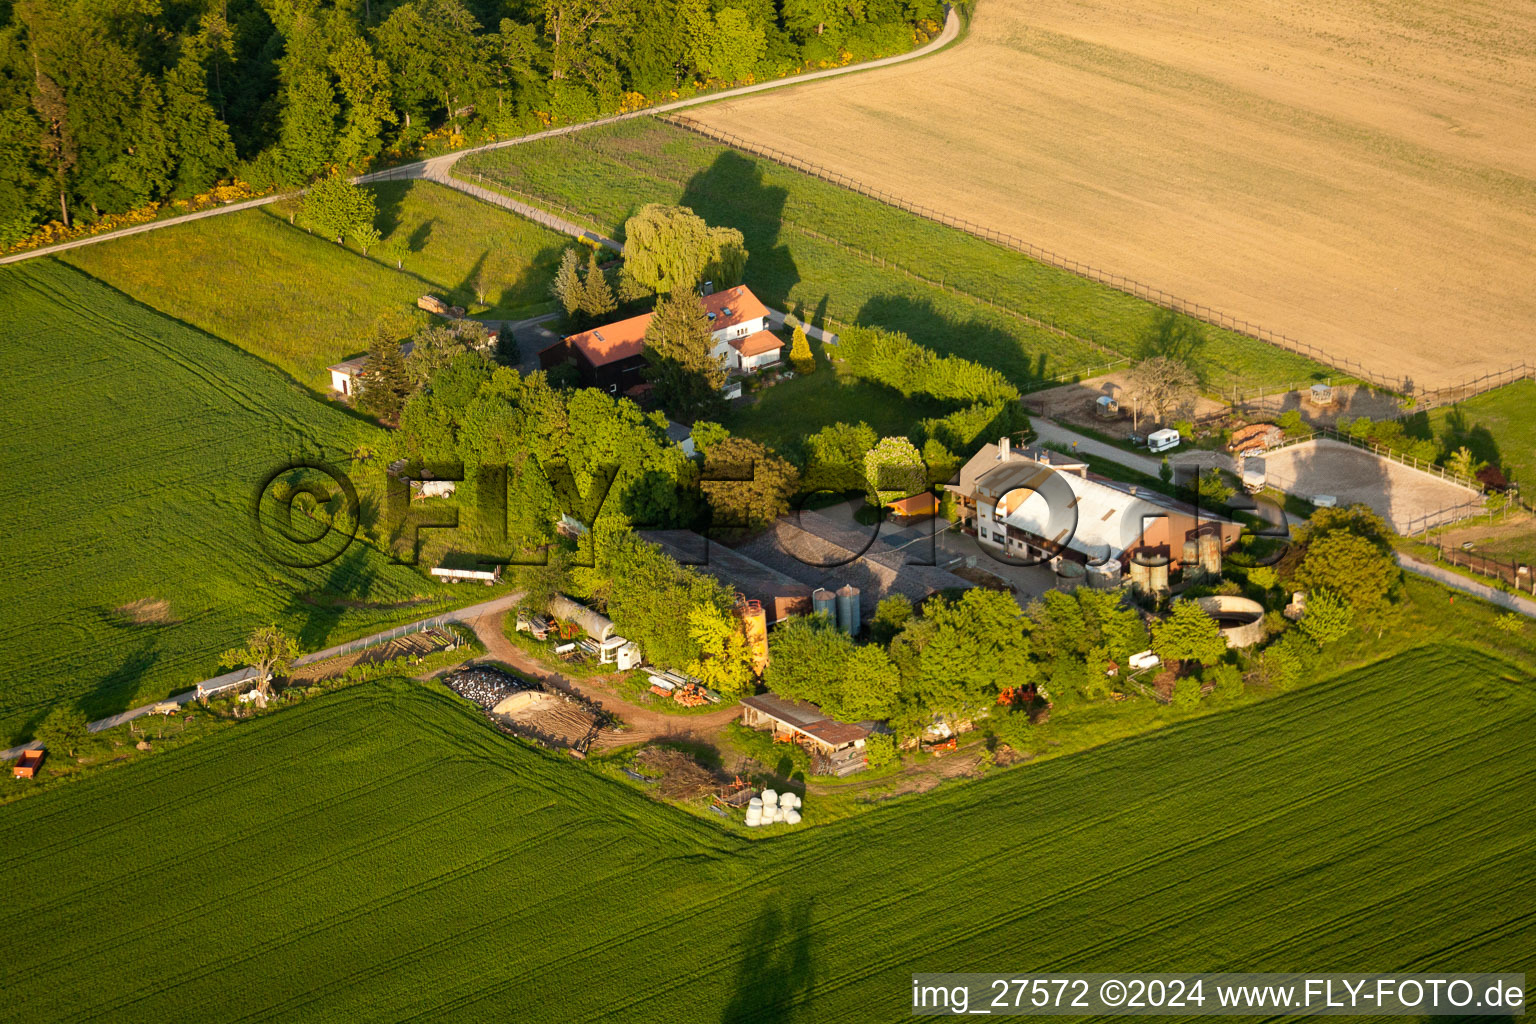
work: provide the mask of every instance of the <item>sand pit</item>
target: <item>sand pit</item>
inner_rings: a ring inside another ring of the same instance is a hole
[[[1473,489],[1385,459],[1343,443],[1327,439],[1317,439],[1282,448],[1265,455],[1268,483],[1288,493],[1308,498],[1321,494],[1333,495],[1341,506],[1362,502],[1383,516],[1394,529],[1405,534],[1461,518],[1469,509],[1482,507],[1482,496]]]
[[[1018,236],[1046,249],[1214,307],[1424,386],[1455,383],[1529,358],[1536,291],[1528,286],[1536,250],[1536,5],[1530,0],[1356,4],[1178,0],[980,0],[970,36],[948,51],[897,67],[708,105],[689,112],[696,120],[845,173],[859,182]]]

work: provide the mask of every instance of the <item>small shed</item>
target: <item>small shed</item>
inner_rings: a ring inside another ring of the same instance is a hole
[[[744,724],[753,729],[771,729],[776,739],[800,743],[829,758],[835,774],[844,775],[866,768],[865,741],[872,730],[862,725],[842,722],[828,717],[814,704],[770,693],[742,698]]]
[[[577,623],[588,635],[601,644],[613,635],[614,626],[611,620],[563,595],[556,594],[551,600],[548,607],[550,613],[560,619]]]
[[[1119,417],[1120,413],[1119,401],[1111,395],[1100,395],[1095,402],[1095,415],[1101,419],[1111,420]]]
[[[914,495],[887,503],[886,508],[890,510],[893,516],[899,519],[915,519],[936,515],[939,510],[938,500],[930,491],[924,491]]]
[[[1335,401],[1335,393],[1333,388],[1329,383],[1320,383],[1311,384],[1308,395],[1309,401],[1314,405],[1322,407],[1331,407]]]

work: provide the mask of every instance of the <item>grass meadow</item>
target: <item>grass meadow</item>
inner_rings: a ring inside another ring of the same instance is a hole
[[[309,393],[247,352],[159,314],[64,264],[42,259],[0,271],[0,295],[8,314],[0,328],[4,366],[3,400],[14,424],[6,450],[15,488],[6,542],[8,567],[0,586],[0,747],[25,737],[53,703],[74,701],[93,719],[166,695],[218,671],[217,657],[256,625],[276,622],[294,633],[307,651],[431,614],[444,600],[414,568],[395,565],[361,541],[320,569],[287,569],[268,554],[252,525],[253,498],[264,476],[294,458],[320,458],[345,467],[356,444],[377,444],[382,431]],[[353,467],[367,517],[370,503],[368,468]]]
[[[415,319],[415,299],[431,291],[491,319],[513,318],[545,311],[548,284],[566,240],[541,226],[444,187],[424,182],[388,182],[373,186],[379,213],[376,223],[387,238],[404,239],[403,271],[373,255],[365,258],[350,240],[342,247],[289,222],[290,209],[282,204],[210,218],[68,251],[60,258],[153,308],[231,342],[276,365],[313,389],[329,388],[326,366],[367,350],[375,323],[384,317],[404,336]]]
[[[1464,443],[1478,459],[1503,467],[1510,480],[1520,483],[1527,494],[1536,496],[1536,420],[1532,413],[1536,408],[1536,380],[1522,380],[1453,405],[1437,408],[1428,413],[1429,428],[1443,449],[1449,452]]]
[[[1527,767],[1536,751],[1536,680],[1510,664],[1455,645],[1420,649],[1276,699],[883,806],[844,821],[751,839],[723,831],[571,761],[496,735],[474,711],[435,685],[394,681],[358,686],[226,729],[184,749],[136,761],[0,809],[0,918],[11,933],[36,936],[8,951],[6,998],[17,1020],[359,1020],[907,1020],[913,970],[1536,970],[1535,787]]]
[[[768,302],[818,320],[824,317],[903,330],[934,350],[966,356],[1001,370],[1021,387],[1044,377],[1080,371],[1131,353],[1157,308],[1144,301],[802,173],[725,147],[658,120],[646,118],[468,157],[459,164],[460,173],[480,175],[588,214],[598,229],[621,239],[624,219],[646,202],[683,203],[711,222],[741,229],[750,253],[746,280]],[[1204,360],[1208,386],[1217,389],[1327,377],[1337,371],[1234,332],[1209,327]],[[1061,328],[1083,340],[1066,339],[976,300],[975,296]]]

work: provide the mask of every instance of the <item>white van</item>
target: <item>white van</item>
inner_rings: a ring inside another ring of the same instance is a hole
[[[1150,452],[1155,453],[1170,450],[1178,447],[1181,437],[1176,429],[1166,428],[1149,433],[1147,439]]]

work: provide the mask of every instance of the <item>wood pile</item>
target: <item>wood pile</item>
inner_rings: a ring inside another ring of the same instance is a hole
[[[714,792],[718,784],[712,773],[689,755],[679,750],[650,746],[641,750],[635,757],[635,763],[643,768],[651,777],[659,777],[658,792],[664,797],[671,800],[695,799]]]

